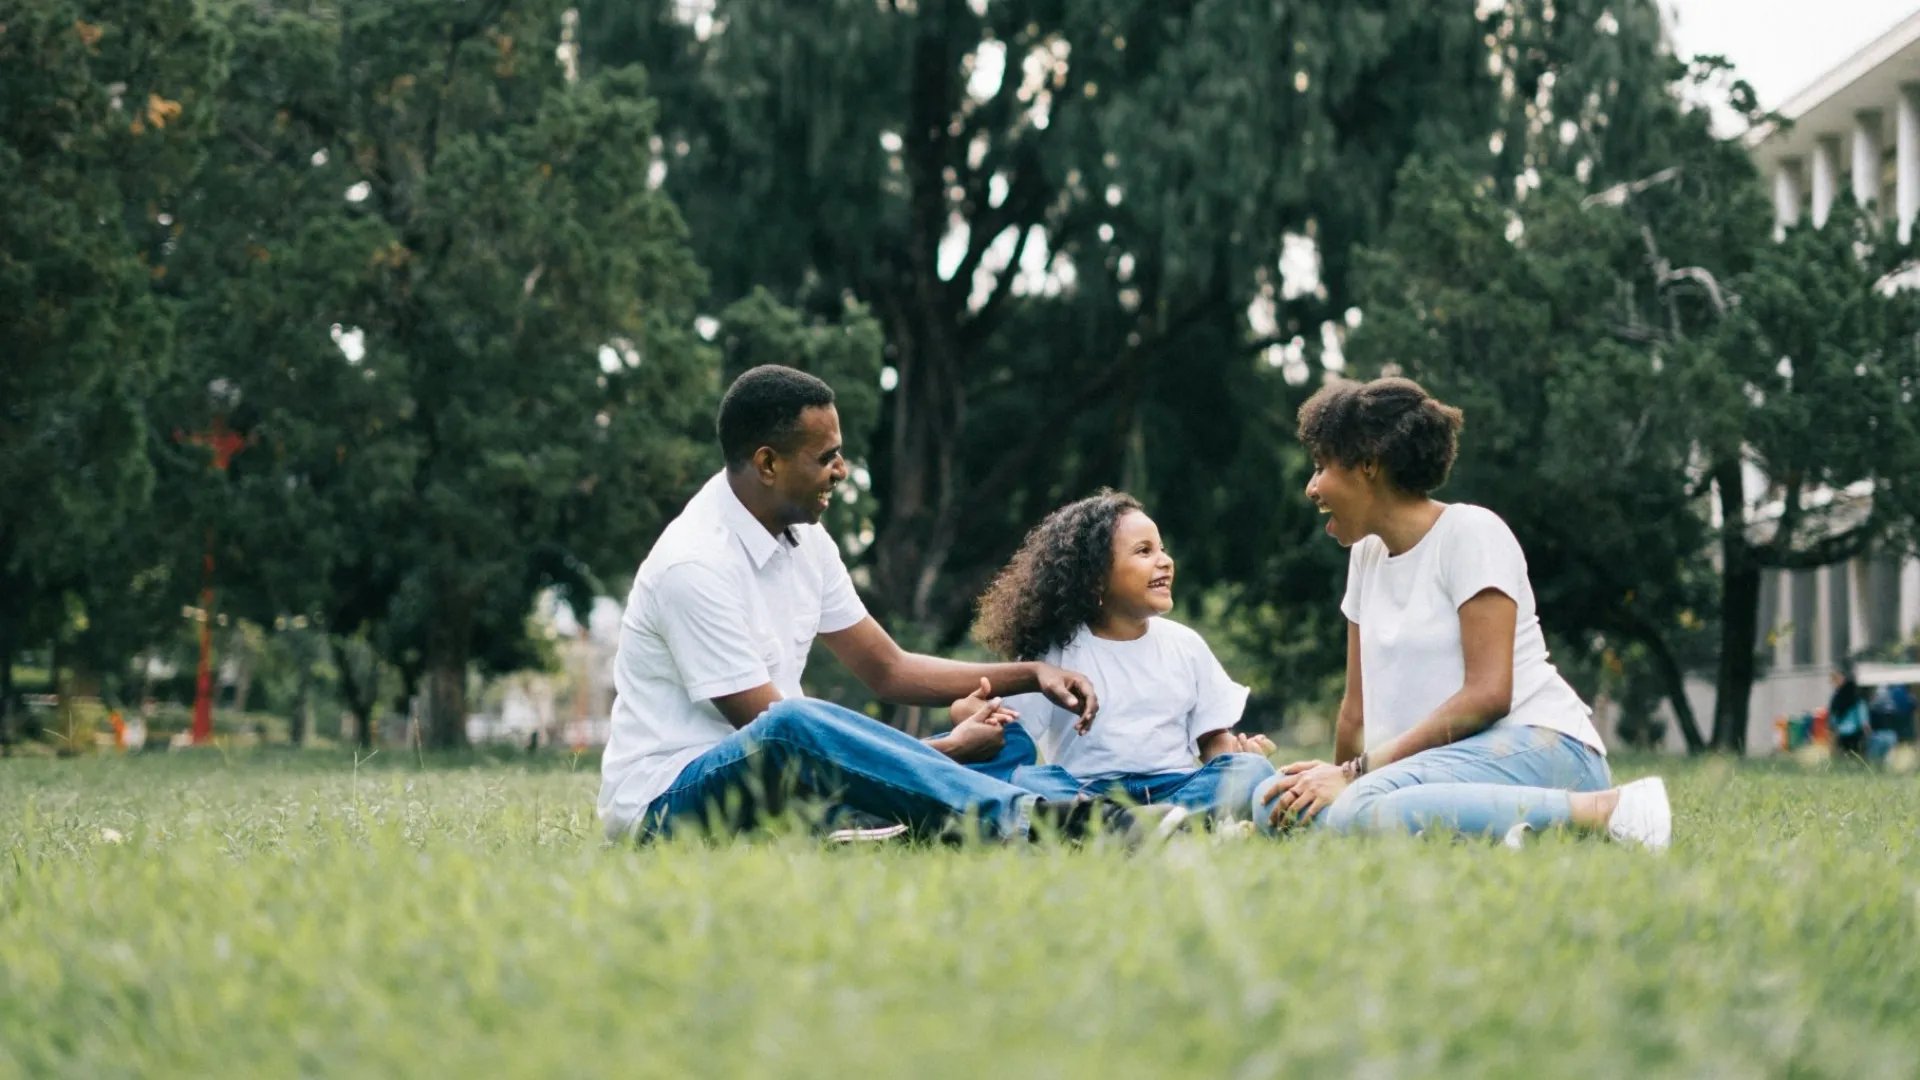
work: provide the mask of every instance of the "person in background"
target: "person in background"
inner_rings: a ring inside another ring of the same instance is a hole
[[[1828,704],[1828,723],[1838,748],[1859,757],[1865,758],[1872,726],[1867,700],[1860,690],[1850,665],[1841,665],[1833,669],[1830,679],[1834,688]]]
[[[1899,684],[1888,684],[1877,688],[1870,706],[1871,720],[1876,731],[1883,730],[1891,734],[1896,742],[1912,742],[1915,738],[1916,699],[1912,687]]]

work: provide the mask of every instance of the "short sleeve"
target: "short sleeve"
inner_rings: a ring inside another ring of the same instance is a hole
[[[1191,665],[1197,676],[1197,692],[1194,706],[1188,717],[1188,739],[1193,742],[1206,733],[1233,728],[1242,717],[1250,692],[1249,688],[1234,681],[1198,633],[1193,633],[1188,642]]]
[[[1448,544],[1440,571],[1440,584],[1455,610],[1480,593],[1489,589],[1497,590],[1521,605],[1529,594],[1526,563],[1523,551],[1510,529],[1498,515],[1477,507],[1460,507],[1463,516]]]
[[[816,548],[816,558],[821,565],[822,595],[818,633],[829,634],[850,628],[867,617],[868,613],[836,548],[828,536],[825,543]]]
[[[1362,583],[1365,573],[1366,562],[1363,553],[1367,541],[1364,539],[1349,549],[1349,565],[1345,589],[1340,608],[1347,620],[1356,624],[1360,622]]]
[[[677,566],[661,577],[654,591],[655,620],[680,679],[690,698],[697,701],[736,694],[772,681],[766,663],[751,631],[745,597],[718,570],[694,563]]]

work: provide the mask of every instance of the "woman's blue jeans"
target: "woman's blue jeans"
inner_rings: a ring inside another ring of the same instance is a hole
[[[1550,728],[1516,725],[1493,728],[1446,746],[1425,751],[1361,776],[1315,818],[1314,826],[1337,833],[1421,832],[1437,828],[1464,834],[1499,837],[1521,822],[1542,831],[1571,823],[1571,793],[1605,790],[1612,785],[1606,757],[1580,741]],[[1265,783],[1256,795],[1256,806],[1277,779]],[[1270,828],[1267,812],[1255,816],[1262,829]]]

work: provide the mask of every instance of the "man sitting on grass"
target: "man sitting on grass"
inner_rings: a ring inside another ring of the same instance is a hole
[[[609,837],[665,835],[688,824],[744,829],[800,797],[841,805],[920,835],[950,834],[970,819],[987,839],[1022,840],[1052,830],[1074,839],[1096,828],[1135,833],[1140,823],[1115,803],[1082,799],[1052,802],[960,762],[988,763],[1003,773],[1032,756],[1030,742],[1006,752],[1006,712],[996,702],[943,738],[924,742],[841,706],[803,696],[800,677],[816,635],[874,694],[891,703],[935,705],[979,692],[1040,693],[1090,725],[1096,710],[1095,691],[1084,676],[1043,663],[970,664],[906,652],[866,613],[831,536],[818,523],[847,472],[833,391],[823,381],[794,369],[766,364],[735,380],[721,402],[717,427],[725,464],[669,525],[638,570],[624,614],[615,667],[616,696],[598,806]]]

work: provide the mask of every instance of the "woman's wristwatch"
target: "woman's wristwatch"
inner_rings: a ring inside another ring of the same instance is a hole
[[[1345,762],[1341,767],[1343,774],[1349,783],[1368,773],[1368,754],[1363,751],[1360,755]]]

